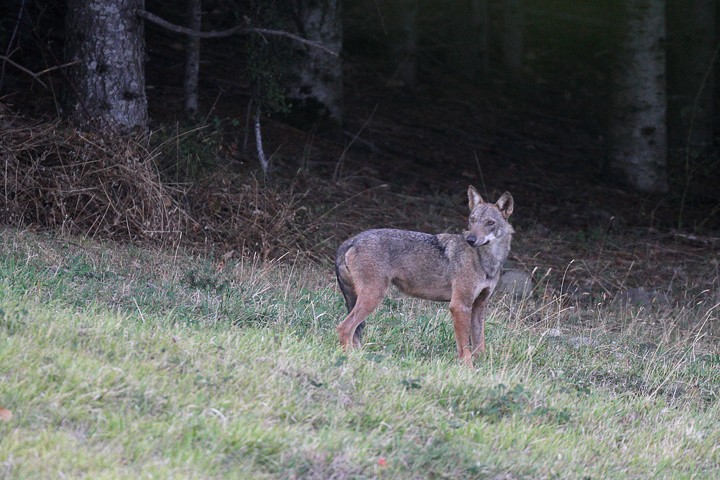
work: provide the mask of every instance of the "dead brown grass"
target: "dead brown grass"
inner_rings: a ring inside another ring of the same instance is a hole
[[[188,211],[196,222],[191,236],[196,239],[202,236],[223,252],[235,251],[241,255],[258,254],[263,260],[300,255],[323,263],[331,258],[339,243],[362,228],[392,223],[389,197],[393,195],[380,182],[348,182],[334,183],[300,172],[289,178],[277,178],[270,182],[251,174],[218,168],[189,189],[190,207]]]
[[[241,163],[224,159],[201,171],[202,175],[185,183],[168,183],[156,166],[185,161],[180,132],[162,142],[148,136],[118,137],[84,134],[57,122],[28,121],[0,108],[0,144],[3,178],[0,188],[0,223],[17,227],[51,229],[62,234],[187,246],[225,256],[257,255],[264,260],[301,255],[327,265],[342,240],[368,227],[394,227],[432,232],[461,230],[465,224],[464,190],[469,180],[434,185],[452,193],[440,195],[423,185],[411,190],[383,183],[360,158],[337,181],[331,179],[338,157],[329,145],[313,153],[313,159],[328,157],[316,170],[297,169],[297,162],[279,166],[271,182],[255,176],[254,159]],[[587,307],[602,303],[629,289],[665,304],[688,305],[718,290],[717,246],[671,232],[661,233],[656,230],[584,228],[560,223],[567,215],[552,223],[557,215],[541,216],[546,199],[532,199],[527,188],[515,190],[524,205],[512,219],[517,231],[511,258],[516,267],[533,273],[535,283],[545,285],[546,297],[558,296]],[[203,151],[202,156],[222,155],[223,141],[213,143],[201,136],[194,140],[196,146],[218,145]],[[284,130],[273,135],[296,147],[304,141],[299,132]]]
[[[115,239],[147,240],[178,236],[191,221],[177,201],[180,192],[176,187],[164,184],[157,171],[145,136],[119,136],[84,133],[64,125],[59,122],[30,121],[17,116],[1,115],[0,120],[0,149],[2,153],[3,182],[0,198],[0,221],[7,225],[55,229],[63,233]]]
[[[178,244],[221,253],[243,255],[256,254],[265,259],[299,255],[320,261],[331,258],[338,243],[360,229],[375,226],[418,226],[402,224],[404,216],[387,207],[405,203],[378,180],[348,177],[334,183],[304,171],[280,175],[269,181],[256,177],[254,171],[227,162],[214,165],[193,181],[168,183],[156,165],[180,161],[181,154],[175,141],[156,142],[151,136],[118,136],[81,132],[58,121],[36,121],[13,116],[6,110],[0,116],[0,148],[2,152],[3,183],[0,187],[0,223],[16,227],[53,230],[65,235],[82,235],[92,238]]]

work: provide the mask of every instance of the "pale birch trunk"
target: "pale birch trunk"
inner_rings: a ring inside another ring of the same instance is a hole
[[[666,192],[667,188],[666,164],[667,160],[665,60],[664,40],[665,34],[665,0],[627,0],[627,21],[625,35],[619,52],[614,89],[614,101],[610,129],[609,170],[616,180],[642,192]]]
[[[327,119],[333,124],[341,126],[343,118],[343,108],[342,104],[343,88],[342,63],[340,56],[335,56],[322,49],[294,42],[293,46],[296,50],[300,59],[288,68],[288,90],[287,95],[291,102],[294,115],[300,109],[306,118]],[[296,21],[301,34],[309,40],[320,43],[339,54],[342,49],[342,21],[340,0],[297,0]]]

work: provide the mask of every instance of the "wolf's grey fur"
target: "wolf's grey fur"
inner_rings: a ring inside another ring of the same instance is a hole
[[[467,231],[462,234],[434,234],[392,229],[376,229],[365,231],[347,240],[339,247],[336,257],[336,275],[348,309],[348,316],[337,326],[343,348],[360,346],[363,323],[381,301],[391,283],[408,295],[430,300],[449,302],[455,330],[458,354],[464,362],[471,364],[473,354],[484,352],[484,319],[487,301],[498,282],[503,264],[510,250],[513,229],[507,220],[514,208],[512,196],[506,191],[495,204],[484,202],[473,186],[468,189],[470,213]]]

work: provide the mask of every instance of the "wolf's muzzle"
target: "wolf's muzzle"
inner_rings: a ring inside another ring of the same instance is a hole
[[[485,245],[489,243],[489,239],[482,239],[484,240],[480,243],[475,235],[470,235],[466,237],[466,242],[471,246],[481,246]]]

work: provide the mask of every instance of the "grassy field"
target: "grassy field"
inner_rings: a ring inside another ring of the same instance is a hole
[[[720,352],[716,337],[720,297],[714,291],[670,308],[636,311],[605,304],[579,309],[545,293],[541,282],[530,299],[497,298],[489,314],[487,359],[475,369],[463,368],[454,359],[454,340],[447,310],[444,305],[401,298],[387,299],[366,328],[366,348],[346,355],[338,347],[334,327],[345,311],[330,269],[285,261],[272,263],[192,256],[180,251],[160,251],[4,230],[0,232],[0,408],[0,468],[0,478],[287,478],[291,479],[432,478],[454,479],[591,478],[717,478],[720,473]]]

